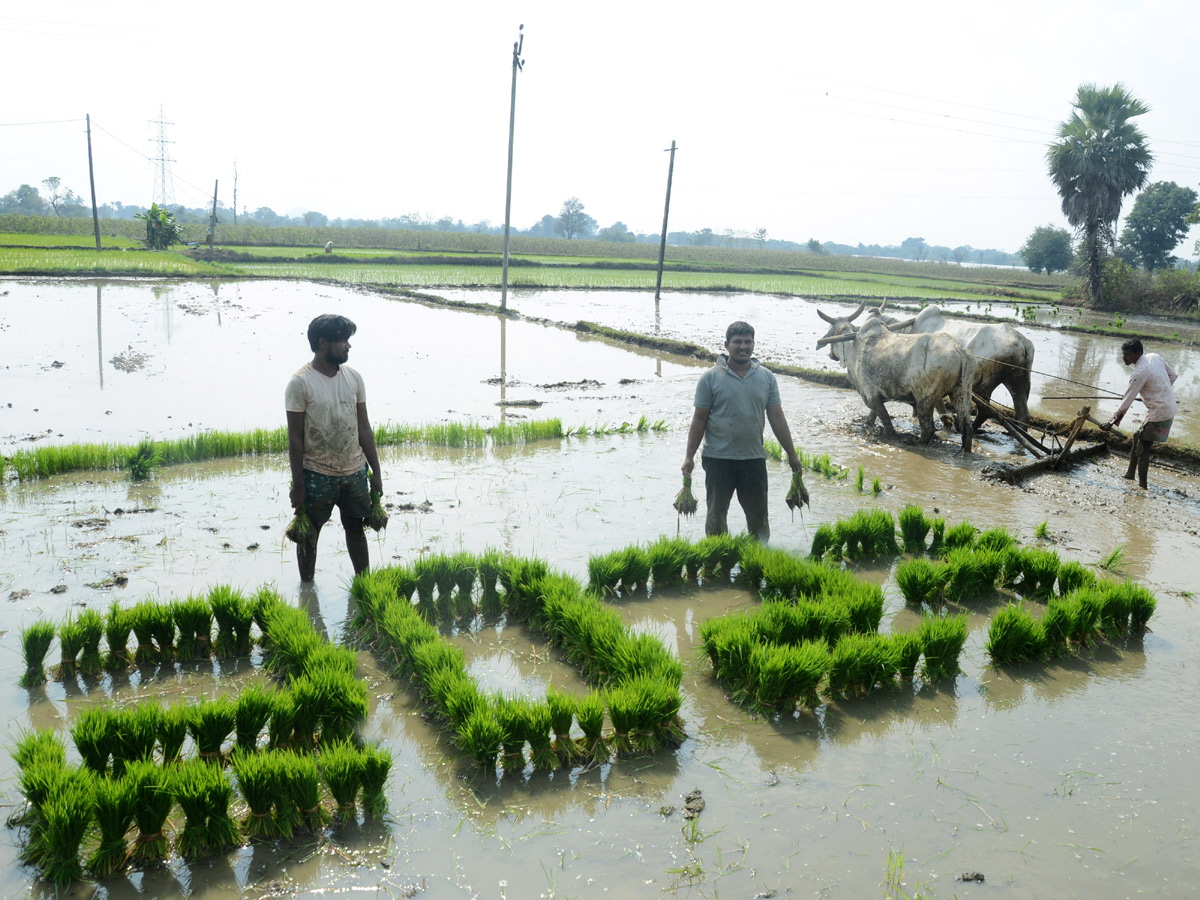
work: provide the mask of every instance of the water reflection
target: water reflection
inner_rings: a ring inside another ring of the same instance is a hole
[[[103,345],[102,334],[102,284],[96,283],[96,336],[97,350],[98,382],[100,390],[103,391],[104,383]]]

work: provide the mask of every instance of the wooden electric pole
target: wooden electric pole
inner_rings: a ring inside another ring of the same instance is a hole
[[[668,222],[673,172],[673,166],[676,144],[674,139],[669,149],[670,157],[664,214],[661,236],[657,273],[655,299],[660,300],[663,269],[668,230]]]
[[[217,203],[217,192],[219,181],[215,179],[214,184],[214,193],[211,213],[205,240],[207,248],[211,251],[214,241],[215,227],[217,223],[217,215],[216,211]]]
[[[503,247],[502,292],[500,308],[502,312],[507,310],[507,298],[510,234],[510,222],[515,116],[515,106],[517,79],[518,72],[523,69],[523,61],[521,54],[523,47],[523,23],[519,28],[519,40],[513,44],[512,67],[512,81],[510,111],[510,126],[508,148],[507,180]]]
[[[89,167],[89,174],[95,243],[97,251],[101,250],[101,242],[98,223],[98,215],[96,199],[94,176],[93,161],[90,126],[90,114],[85,114],[86,121]]]

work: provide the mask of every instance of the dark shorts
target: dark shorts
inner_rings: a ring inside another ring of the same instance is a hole
[[[368,474],[368,468],[364,465],[361,470],[351,475],[335,476],[304,470],[305,506],[314,525],[320,527],[330,519],[334,506],[338,508],[344,516],[360,519],[366,518],[370,514],[371,505]]]
[[[748,532],[764,544],[769,540],[770,532],[767,514],[768,479],[765,459],[730,460],[703,456],[701,460],[705,475],[706,499],[706,534],[725,534],[728,530],[727,516],[731,501],[735,493],[746,517]]]
[[[1140,440],[1148,442],[1166,442],[1168,438],[1173,421],[1173,418],[1156,422],[1146,422],[1139,431],[1138,436]]]

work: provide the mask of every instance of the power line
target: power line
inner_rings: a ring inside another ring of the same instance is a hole
[[[56,120],[51,120],[31,122],[0,123],[0,127],[17,127],[36,126],[58,124],[83,122],[84,119],[74,118],[76,119]]]

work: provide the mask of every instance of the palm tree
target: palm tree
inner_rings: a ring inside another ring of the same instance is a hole
[[[1081,232],[1086,256],[1088,292],[1094,306],[1102,305],[1102,241],[1111,244],[1123,197],[1141,187],[1146,182],[1153,159],[1142,131],[1129,120],[1149,112],[1149,107],[1118,83],[1101,89],[1094,84],[1081,84],[1072,104],[1074,111],[1069,119],[1059,125],[1058,139],[1047,151],[1049,173],[1062,198],[1062,209],[1069,223]]]

